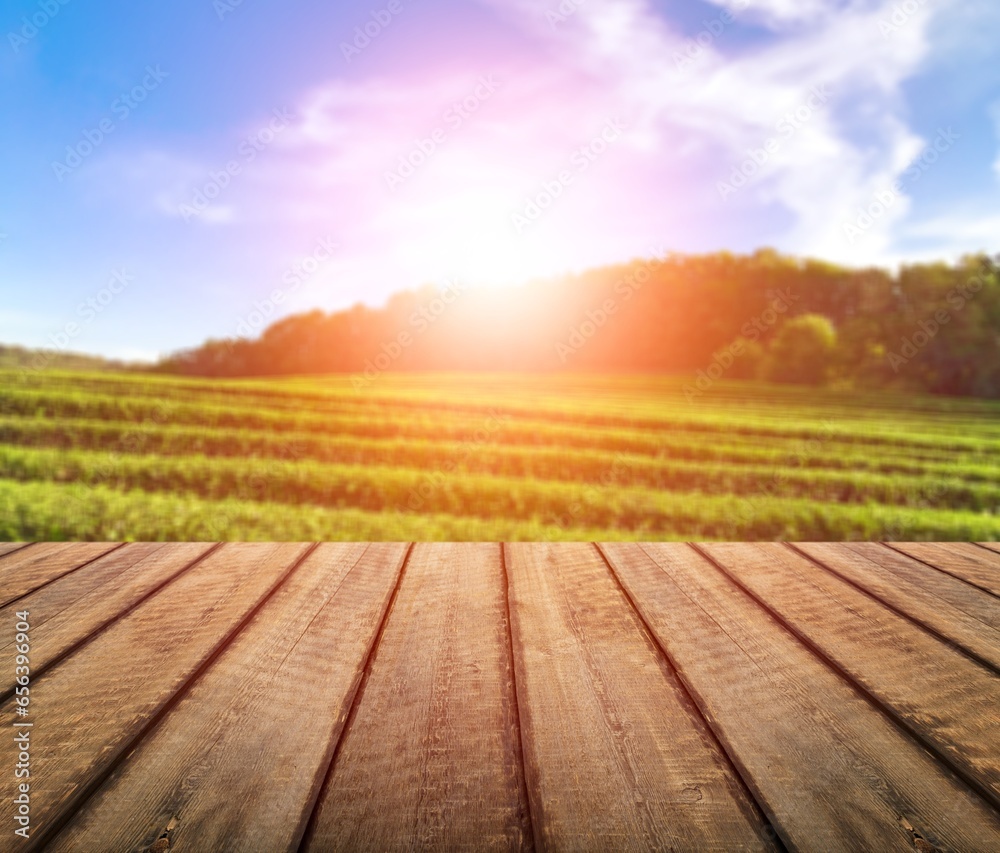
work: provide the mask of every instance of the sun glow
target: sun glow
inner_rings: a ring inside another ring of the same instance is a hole
[[[517,200],[508,192],[476,192],[431,201],[420,208],[420,237],[406,242],[398,248],[398,256],[403,263],[422,274],[438,277],[453,277],[473,285],[515,285],[537,277],[557,274],[567,268],[566,258],[557,242],[543,238],[532,229],[517,229],[513,214],[521,212]]]

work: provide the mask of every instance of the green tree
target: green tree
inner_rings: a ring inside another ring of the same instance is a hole
[[[837,334],[832,322],[825,316],[818,314],[803,314],[785,322],[771,344],[767,360],[766,379],[777,382],[816,385],[824,384],[829,378],[837,347]]]

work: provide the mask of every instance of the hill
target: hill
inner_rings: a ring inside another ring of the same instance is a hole
[[[29,371],[47,370],[66,371],[120,371],[131,367],[123,362],[86,354],[29,348],[15,345],[0,344],[0,369],[6,370]]]

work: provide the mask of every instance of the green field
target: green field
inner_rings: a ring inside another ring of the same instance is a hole
[[[1000,533],[1000,403],[954,398],[848,394],[744,383],[718,383],[701,396],[686,396],[682,379],[468,375],[383,375],[359,392],[347,377],[225,382],[130,374],[0,371],[0,539],[277,539],[290,540],[869,539],[997,540]]]

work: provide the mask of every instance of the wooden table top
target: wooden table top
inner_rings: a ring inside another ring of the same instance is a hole
[[[1000,544],[310,544],[14,543],[0,545],[0,700],[9,736],[0,739],[0,849],[74,851],[290,851],[440,849],[491,850],[1000,850]],[[27,839],[13,835],[20,825],[19,783],[28,787]],[[16,655],[27,642],[27,679],[15,680]]]

